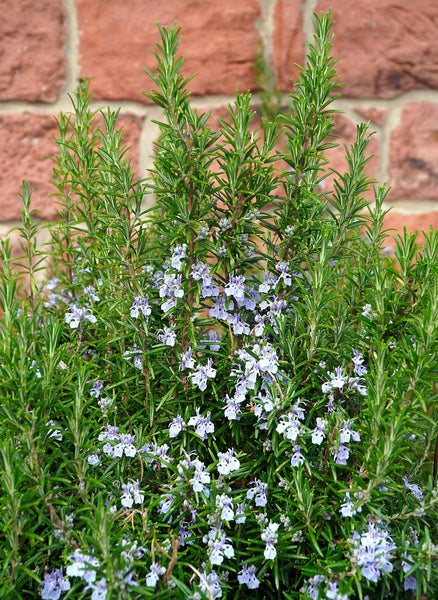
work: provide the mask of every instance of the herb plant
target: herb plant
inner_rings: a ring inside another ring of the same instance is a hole
[[[3,316],[0,328],[0,487],[1,491],[0,596],[20,599],[261,598],[352,600],[438,597],[437,443],[438,233],[431,230],[420,250],[414,234],[398,234],[393,258],[384,253],[383,208],[387,187],[375,187],[372,205],[363,196],[373,184],[366,174],[367,127],[358,125],[356,142],[346,150],[348,172],[337,174],[332,192],[320,185],[330,171],[325,154],[335,144],[333,103],[338,87],[331,49],[331,15],[314,17],[315,35],[285,116],[256,125],[249,93],[239,94],[216,132],[209,125],[209,116],[192,108],[178,50],[181,37],[176,26],[161,29],[152,92],[146,94],[163,112],[153,169],[147,182],[137,179],[127,158],[115,111],[92,113],[88,83],[80,83],[71,113],[59,116],[58,154],[52,171],[60,218],[50,226],[51,248],[37,249],[29,186],[23,185],[22,258],[13,258],[8,240],[1,246],[0,303]],[[146,194],[155,195],[154,209],[142,210]]]

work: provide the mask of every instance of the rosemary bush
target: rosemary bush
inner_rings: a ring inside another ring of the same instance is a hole
[[[97,127],[86,82],[79,85],[71,114],[59,116],[59,150],[52,173],[59,204],[59,220],[51,226],[49,274],[41,285],[38,276],[48,251],[37,248],[28,186],[23,184],[22,258],[13,259],[8,241],[2,243],[0,355],[1,362],[0,453],[1,490],[0,595],[16,599],[263,598],[351,600],[438,597],[437,441],[438,233],[431,230],[420,252],[413,234],[398,235],[393,259],[385,255],[383,226],[385,187],[374,187],[375,201],[370,205],[362,195],[374,183],[366,176],[367,127],[358,125],[356,142],[346,150],[349,171],[337,174],[333,192],[320,185],[329,171],[325,152],[334,145],[333,101],[337,96],[335,61],[331,56],[331,15],[314,17],[315,38],[294,88],[289,113],[256,129],[250,94],[238,94],[216,133],[208,126],[209,116],[192,109],[179,55],[180,30],[161,28],[156,72],[148,72],[156,88],[146,96],[164,110],[151,179],[138,181],[127,159],[115,111],[103,112]],[[154,209],[142,211],[144,195],[155,193]],[[282,135],[284,152],[276,150]]]

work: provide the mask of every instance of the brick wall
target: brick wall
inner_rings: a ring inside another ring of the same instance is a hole
[[[182,27],[186,74],[196,71],[199,75],[190,83],[195,105],[221,114],[237,88],[241,91],[252,89],[257,100],[253,66],[259,38],[263,39],[265,56],[276,72],[280,89],[287,95],[291,91],[289,80],[298,74],[294,62],[304,62],[304,41],[312,35],[311,14],[315,11],[325,11],[332,5],[335,24],[334,54],[343,57],[338,66],[344,94],[337,107],[346,112],[336,120],[341,142],[351,143],[357,122],[368,121],[376,133],[370,145],[375,157],[369,162],[369,173],[381,182],[386,181],[392,186],[387,202],[395,207],[386,220],[386,226],[400,229],[405,224],[411,231],[438,225],[438,2],[431,0],[285,0],[37,0],[0,0],[0,234],[9,230],[19,218],[20,203],[17,194],[24,177],[35,190],[33,200],[43,219],[51,220],[55,214],[49,181],[52,165],[45,156],[56,152],[52,136],[56,133],[55,116],[70,109],[68,94],[74,93],[78,76],[90,77],[95,109],[102,106],[122,107],[121,122],[125,129],[125,141],[132,146],[130,153],[141,177],[151,165],[152,144],[158,131],[151,121],[160,114],[139,91],[150,86],[142,66],[154,66],[153,49],[158,37],[156,22],[169,26],[176,19]],[[332,167],[343,169],[343,151],[331,150]]]

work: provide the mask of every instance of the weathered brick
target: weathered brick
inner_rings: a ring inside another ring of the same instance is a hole
[[[355,112],[363,118],[370,122],[380,126],[384,124],[385,121],[388,114],[388,110],[369,106],[371,107],[356,107]]]
[[[77,0],[77,8],[80,42],[80,67],[82,75],[93,80],[91,86],[95,98],[102,98],[115,100],[128,99],[139,101],[147,99],[140,93],[141,89],[151,90],[150,81],[142,67],[155,68],[156,62],[153,51],[160,38],[156,23],[170,27],[175,20],[182,28],[183,40],[179,50],[186,60],[183,69],[185,76],[198,72],[188,87],[195,94],[234,94],[237,87],[241,91],[254,88],[254,63],[259,36],[254,25],[261,14],[258,0],[224,0],[220,2],[207,2],[203,0],[169,0],[144,4],[144,0],[99,0]]]
[[[436,23],[438,19],[438,3],[427,0],[400,0],[396,2],[392,0],[363,0],[359,3],[348,0],[318,0],[315,12],[326,11],[332,6],[332,17],[334,21],[334,55],[342,57],[337,66],[341,81],[346,83],[342,95],[349,97],[367,97],[390,98],[412,89],[438,89],[438,37],[436,33]]]
[[[49,181],[52,175],[53,163],[48,157],[56,155],[57,147],[53,139],[58,133],[56,122],[52,116],[38,114],[24,113],[22,114],[0,115],[0,138],[8,140],[8,144],[0,145],[0,162],[2,166],[0,173],[0,188],[2,196],[0,203],[0,221],[7,221],[18,220],[21,207],[21,201],[17,194],[21,189],[21,183],[23,179],[29,182],[32,189],[32,208],[41,212],[41,218],[49,220],[56,218],[55,202],[54,198],[48,195],[55,193],[55,189]],[[141,118],[133,115],[122,115],[119,120],[119,125],[124,127],[124,139],[126,144],[133,146],[128,155],[132,160],[133,168],[136,169],[138,164],[138,142],[141,125]]]
[[[305,56],[305,47],[303,31],[303,19],[301,6],[302,4],[301,0],[278,0],[275,5],[274,20],[274,29],[272,41],[273,55],[273,65],[277,72],[278,78],[277,84],[279,89],[291,92],[293,87],[290,79],[297,80],[299,71],[295,63],[303,65]]]
[[[438,104],[430,102],[412,102],[405,105],[398,125],[391,134],[389,171],[392,200],[418,198],[428,200],[438,200]]]
[[[399,212],[395,209],[391,209],[386,215],[384,219],[384,229],[389,229],[385,242],[387,246],[394,250],[395,246],[395,241],[393,237],[402,232],[404,227],[410,232],[419,231],[417,242],[421,245],[424,241],[423,231],[429,232],[430,226],[432,225],[434,229],[438,229],[438,211],[434,211],[425,213],[411,214],[406,214]]]
[[[52,102],[58,98],[65,79],[66,62],[64,54],[64,46],[66,39],[65,12],[62,0],[46,0],[42,1],[28,0],[17,0],[2,3],[0,25],[0,101]]]

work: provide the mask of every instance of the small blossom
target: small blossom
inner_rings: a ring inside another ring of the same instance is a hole
[[[361,506],[356,509],[354,507],[355,503],[352,499],[351,501],[350,493],[346,492],[343,503],[342,503],[340,511],[343,517],[350,517],[354,516],[357,512],[361,512]]]
[[[356,442],[360,442],[360,437],[359,433],[354,430],[350,427],[350,421],[346,420],[340,430],[339,435],[340,443],[342,444],[349,443],[351,439]]]
[[[66,573],[68,576],[81,577],[89,584],[95,581],[96,577],[96,570],[99,566],[99,562],[95,557],[85,554],[80,549],[76,549],[73,554],[68,557],[68,559],[74,561],[67,566]]]
[[[302,465],[304,462],[304,457],[301,452],[301,446],[299,445],[294,445],[293,450],[293,454],[291,458],[291,465],[292,467],[296,467]]]
[[[70,584],[69,579],[63,576],[62,568],[58,568],[49,573],[46,572],[43,580],[39,587],[39,590],[42,600],[58,600],[60,597],[62,592],[70,590],[71,585]]]
[[[214,378],[216,374],[216,369],[213,368],[213,363],[212,359],[208,359],[207,365],[198,364],[196,368],[189,376],[193,384],[197,384],[199,388],[202,392],[206,389],[208,380],[210,378]]]
[[[255,499],[256,506],[264,507],[267,503],[267,489],[268,485],[260,480],[256,479],[248,484],[255,486],[247,491],[246,498],[250,500]]]
[[[325,433],[327,426],[327,421],[321,417],[317,417],[316,421],[316,425],[312,433],[312,442],[318,445],[320,445],[325,437]]]
[[[282,415],[280,423],[276,426],[276,431],[282,434],[284,438],[295,442],[300,432],[301,425],[299,421],[295,417],[294,413],[289,413],[286,415]]]
[[[74,329],[78,328],[80,323],[87,320],[91,323],[96,323],[98,319],[94,316],[89,308],[85,308],[75,304],[71,304],[69,308],[70,308],[70,312],[66,313],[65,318],[65,322],[70,325],[70,329]]]
[[[62,441],[63,437],[62,432],[58,429],[52,429],[52,427],[56,427],[54,420],[50,420],[45,423],[46,427],[50,427],[50,428],[47,433],[48,437],[49,438],[53,438],[59,441]]]
[[[96,450],[94,453],[93,453],[87,457],[87,461],[90,466],[94,466],[98,465],[101,461],[99,454]]]
[[[248,567],[248,564],[243,564],[241,569],[238,574],[238,580],[241,585],[246,584],[249,589],[255,589],[259,587],[260,583],[255,574],[255,568],[253,564]]]
[[[203,541],[207,544],[210,561],[212,565],[221,565],[225,557],[230,558],[234,557],[234,550],[230,538],[226,537],[226,536],[222,529],[221,522],[219,522],[217,526],[213,526],[208,535],[204,536]]]
[[[209,574],[205,573],[201,575],[199,586],[204,595],[209,598],[211,597],[215,600],[218,598],[222,597],[222,590],[220,584],[219,578],[217,574],[213,569],[208,573]]]
[[[211,412],[209,411],[205,417],[201,415],[198,407],[196,410],[196,415],[189,419],[188,425],[195,427],[196,434],[200,436],[204,442],[207,438],[209,433],[214,433],[214,424],[212,423],[210,418]]]
[[[87,590],[92,589],[91,600],[107,600],[107,583],[105,579],[101,578],[98,582],[92,583],[85,588]]]
[[[222,475],[228,475],[232,472],[238,470],[240,467],[240,461],[236,457],[236,453],[233,449],[229,449],[228,451],[224,453],[218,452],[219,461],[217,466],[218,472]]]
[[[407,477],[404,477],[403,479],[405,486],[406,490],[410,491],[414,496],[417,500],[421,501],[423,497],[423,491],[419,485],[415,484],[410,484],[408,481]]]
[[[171,438],[175,438],[182,431],[186,429],[186,424],[182,418],[180,414],[179,414],[174,418],[169,425],[169,435]]]
[[[246,519],[246,517],[243,503],[239,503],[236,505],[235,520],[236,524],[238,524],[245,523]]]
[[[346,465],[349,457],[349,451],[348,447],[341,443],[340,442],[338,449],[334,451],[334,460],[336,464],[342,465]]]
[[[135,504],[142,504],[144,500],[144,494],[139,490],[140,485],[138,481],[122,485],[122,491],[121,502],[122,506],[126,508],[131,508],[135,502]]]
[[[216,508],[221,511],[220,516],[221,520],[226,521],[230,521],[234,520],[234,511],[232,501],[230,497],[225,494],[221,494],[216,497]]]
[[[178,271],[180,271],[182,267],[182,262],[186,257],[187,249],[187,245],[185,243],[181,245],[177,245],[173,250],[171,258],[171,264],[172,268],[174,268]]]
[[[354,370],[356,374],[360,377],[368,372],[366,368],[363,364],[364,358],[362,354],[357,350],[353,348],[353,356],[352,361],[354,365]]]
[[[124,453],[126,457],[134,457],[137,451],[133,443],[135,437],[128,434],[119,434],[119,443],[114,446],[112,455],[115,457],[122,457]]]
[[[370,304],[367,304],[363,306],[362,313],[363,316],[370,320],[376,317],[376,314],[373,312],[372,307]]]
[[[159,330],[158,335],[158,340],[162,343],[169,346],[173,347],[175,345],[176,339],[176,333],[173,328],[169,327],[164,327],[163,329]]]
[[[189,347],[187,351],[181,354],[181,357],[179,365],[179,370],[182,371],[188,369],[193,369],[195,365],[195,361],[193,357],[193,351],[191,347]]]
[[[245,278],[243,275],[239,276],[235,276],[230,274],[228,283],[226,285],[224,291],[227,296],[233,296],[237,300],[244,299],[245,283]]]
[[[203,462],[196,459],[191,463],[195,468],[195,470],[192,478],[189,480],[192,486],[194,492],[204,493],[205,497],[209,497],[210,491],[207,486],[210,482],[210,474],[205,470],[205,466]]]
[[[278,540],[277,531],[280,525],[279,523],[273,523],[271,520],[269,524],[266,528],[261,535],[262,541],[266,542],[266,546],[264,552],[264,556],[266,560],[272,560],[276,558],[277,552],[275,546]]]
[[[361,534],[356,531],[351,541],[352,549],[351,555],[352,561],[356,563],[360,568],[362,576],[372,582],[377,583],[382,571],[388,573],[393,572],[393,566],[391,562],[392,557],[391,553],[396,547],[388,533],[384,528],[369,522],[367,531]]]
[[[151,313],[151,308],[149,302],[148,296],[145,297],[139,296],[134,297],[132,306],[130,308],[130,314],[132,318],[139,318],[140,313],[144,315],[147,320]]]
[[[166,572],[166,569],[154,562],[152,562],[149,572],[146,577],[146,586],[155,588],[159,580],[160,576]]]
[[[98,380],[93,383],[92,389],[90,392],[90,396],[96,398],[97,400],[100,396],[104,388],[104,384],[102,380]]]

